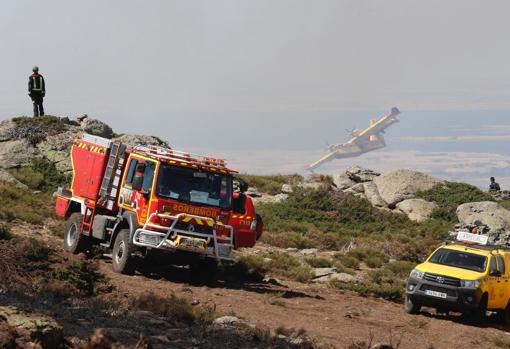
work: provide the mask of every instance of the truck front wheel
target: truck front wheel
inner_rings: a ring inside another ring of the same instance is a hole
[[[417,314],[420,312],[421,308],[421,306],[417,304],[414,303],[409,295],[406,295],[405,298],[404,305],[405,311],[409,314]]]
[[[87,250],[90,246],[90,238],[82,234],[81,229],[82,219],[82,215],[79,213],[73,213],[68,219],[65,226],[64,241],[64,249],[69,252],[74,254],[78,254]]]
[[[115,272],[128,275],[133,273],[136,267],[135,258],[133,255],[134,250],[134,246],[129,242],[130,229],[121,229],[117,234],[113,248],[112,255],[112,261],[113,269]]]

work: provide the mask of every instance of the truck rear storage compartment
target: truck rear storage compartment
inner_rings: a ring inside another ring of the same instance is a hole
[[[73,166],[73,176],[72,191],[74,196],[85,198],[96,201],[99,197],[99,192],[102,182],[108,158],[108,154],[109,146],[105,144],[93,143],[84,139],[79,139],[73,144],[71,153]]]

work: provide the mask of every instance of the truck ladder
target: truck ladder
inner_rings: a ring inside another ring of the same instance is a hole
[[[89,206],[85,203],[85,211],[83,217],[81,229],[82,233],[88,236],[92,236],[92,228],[93,220],[95,212],[95,205],[91,206]]]
[[[115,204],[123,166],[126,147],[125,145],[117,142],[112,142],[110,149],[110,153],[101,187],[99,192],[100,198],[98,201],[101,205],[104,205],[107,209],[111,210]]]

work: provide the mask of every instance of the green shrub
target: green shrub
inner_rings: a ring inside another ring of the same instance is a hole
[[[303,177],[297,174],[289,175],[258,176],[254,175],[243,174],[239,174],[235,176],[242,181],[244,181],[248,186],[257,188],[259,192],[274,195],[280,193],[283,184],[288,184],[295,185],[303,181]]]
[[[309,257],[305,259],[305,260],[307,264],[314,268],[325,268],[332,267],[333,265],[333,261],[327,258],[321,257]]]
[[[282,232],[278,233],[273,233],[269,232],[262,234],[262,241],[274,246],[284,248],[296,248],[301,249],[312,248],[317,247],[318,242],[311,239],[306,236],[306,234],[291,231],[287,233]]]
[[[130,304],[130,309],[137,310],[149,311],[159,316],[166,317],[174,321],[190,323],[194,323],[202,325],[208,325],[214,320],[215,314],[214,310],[212,308],[203,306],[193,307],[188,301],[173,294],[169,296],[160,296],[150,292],[131,299]]]
[[[11,230],[9,226],[5,224],[0,224],[0,240],[9,240],[13,237],[12,236]]]
[[[314,275],[312,269],[308,266],[301,263],[297,258],[290,255],[286,253],[278,252],[274,252],[267,255],[270,259],[270,261],[267,265],[268,271],[274,274],[287,277],[294,280],[301,282],[308,282],[312,279]]]
[[[39,117],[17,117],[12,119],[16,126],[14,130],[14,136],[19,139],[23,138],[27,139],[31,144],[35,145],[45,140],[47,136],[57,134],[63,132],[66,128],[66,126],[61,119],[55,116],[46,115]]]
[[[337,262],[334,265],[335,268],[338,273],[346,273],[351,275],[355,275],[356,273],[356,271],[352,268],[347,267],[342,264],[343,263]]]
[[[367,274],[367,278],[364,282],[356,283],[349,283],[337,281],[332,281],[331,286],[338,289],[354,291],[364,296],[372,295],[378,297],[393,300],[402,300],[404,295],[405,287],[405,283],[410,271],[414,267],[414,263],[402,261],[387,263],[382,269],[371,271]]]
[[[67,282],[86,294],[87,295],[92,295],[94,291],[95,286],[100,283],[105,281],[105,277],[97,270],[96,266],[89,261],[70,261],[65,267],[65,269],[53,270],[53,276],[55,279]]]
[[[34,238],[30,238],[27,242],[24,243],[24,249],[26,257],[30,260],[35,261],[47,261],[49,258],[51,250],[48,246],[38,240]]]
[[[339,254],[335,254],[334,258],[338,260],[341,265],[347,268],[354,269],[359,269],[360,265],[360,262],[358,258],[353,257],[349,255],[343,254],[337,253]]]
[[[46,218],[54,216],[54,203],[50,193],[41,193],[35,194],[30,191],[15,187],[8,183],[4,183],[0,182],[0,198],[2,201],[2,205],[0,205],[0,219],[9,222],[18,219],[33,224],[41,224]]]
[[[366,265],[371,268],[378,268],[382,266],[384,262],[383,259],[378,256],[368,256],[365,260]]]
[[[384,263],[386,263],[389,259],[387,255],[383,252],[379,250],[372,249],[366,248],[357,248],[348,252],[347,255],[351,257],[356,258],[357,260],[365,262],[370,268],[379,267]]]
[[[456,211],[457,207],[461,204],[469,202],[486,201],[494,201],[491,195],[482,191],[476,187],[465,183],[451,182],[446,182],[435,185],[432,189],[419,192],[415,196],[423,199],[437,203],[439,207],[434,210],[432,214],[432,218],[450,221],[457,221]]]
[[[268,270],[265,262],[263,257],[259,255],[242,255],[236,259],[236,263],[234,266],[235,271],[243,275],[249,275],[258,279],[262,279]]]
[[[31,165],[27,167],[23,167],[9,171],[13,176],[21,182],[25,184],[30,188],[34,190],[47,191],[53,192],[58,186],[63,186],[70,181],[70,177],[64,175],[58,171],[53,163],[43,158],[37,158],[32,160]]]

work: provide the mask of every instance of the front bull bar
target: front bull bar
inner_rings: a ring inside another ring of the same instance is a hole
[[[143,227],[136,230],[133,236],[133,244],[137,246],[168,250],[175,250],[182,249],[187,251],[191,250],[180,248],[176,243],[176,239],[179,233],[185,236],[189,236],[206,239],[207,245],[204,252],[194,251],[206,255],[204,256],[212,257],[219,261],[222,260],[232,261],[233,259],[230,255],[233,248],[233,226],[221,224],[223,228],[228,230],[229,233],[227,237],[224,236],[218,237],[215,226],[218,225],[214,219],[205,217],[182,213],[173,216],[166,214],[159,213],[156,211],[149,216]],[[212,222],[212,235],[188,230],[176,229],[175,225],[184,218],[189,218],[208,222]],[[145,241],[140,241],[140,234],[150,235],[160,239],[160,241],[153,243]],[[152,222],[155,217],[162,219],[172,220],[171,226],[163,226]],[[213,241],[213,253],[211,254],[208,246],[211,240]],[[168,230],[165,232],[160,232],[149,229],[150,228],[162,230]],[[224,253],[226,249],[229,253]]]

